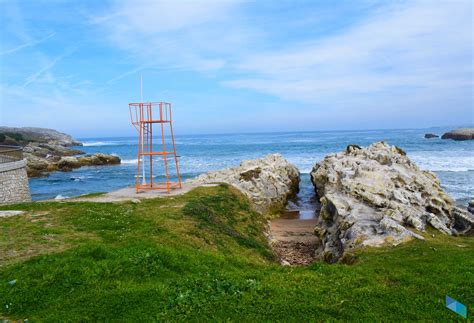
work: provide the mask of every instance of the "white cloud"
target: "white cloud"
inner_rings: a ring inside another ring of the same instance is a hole
[[[120,73],[109,82],[114,82],[145,67],[165,69],[190,70],[204,73],[224,71],[229,77],[220,84],[228,87],[253,90],[288,100],[315,103],[347,101],[360,95],[386,92],[385,98],[397,96],[401,89],[431,91],[439,91],[448,88],[472,86],[472,27],[472,3],[468,1],[436,1],[396,2],[381,8],[358,23],[335,34],[300,40],[290,39],[291,43],[270,41],[268,36],[278,33],[278,28],[262,31],[240,8],[241,3],[232,1],[195,1],[175,2],[165,1],[116,2],[108,16],[96,17],[91,20],[104,29],[110,42],[132,55],[129,60],[136,61],[135,68]],[[272,50],[262,51],[262,43],[271,44]]]
[[[23,85],[24,87],[27,86],[36,81],[43,75],[47,73],[60,61],[64,58],[72,53],[75,49],[69,49],[64,53],[56,57],[51,60],[47,60],[49,61],[37,71],[27,77]],[[54,77],[50,74],[45,76],[45,77],[51,81],[54,81]]]
[[[259,35],[258,31],[238,23],[234,18],[238,13],[239,3],[235,1],[213,1],[209,0],[193,1],[168,1],[140,1],[136,2],[118,1],[112,7],[111,13],[105,16],[91,18],[90,21],[101,28],[109,42],[131,55],[130,61],[135,61],[135,66],[145,66],[153,68],[159,68],[196,71],[205,73],[215,71],[227,66],[234,57],[238,57],[244,48],[248,48],[250,43]],[[118,75],[113,80],[120,78],[140,69],[136,68]]]
[[[237,70],[249,73],[250,77],[222,82],[230,87],[252,89],[286,99],[316,103],[330,100],[334,103],[341,98],[347,100],[356,95],[387,91],[386,97],[396,98],[400,89],[442,90],[447,88],[472,87],[472,46],[473,38],[472,3],[468,1],[423,1],[415,3],[410,2],[397,6],[391,6],[379,12],[371,18],[337,35],[309,41],[279,50],[261,53],[254,53],[243,58],[236,66]]]
[[[105,22],[113,24],[122,32],[128,32],[148,34],[153,34],[165,32],[176,31],[205,23],[209,21],[218,19],[223,12],[227,12],[232,4],[230,1],[176,1],[166,0],[164,1],[135,1],[132,3],[129,1],[118,1],[114,6],[115,11],[111,14],[103,17],[93,18],[91,22]]]
[[[28,47],[36,46],[37,45],[44,42],[55,35],[55,33],[52,33],[40,39],[35,40],[31,40],[25,43],[10,49],[0,52],[0,55],[4,55],[13,53]]]

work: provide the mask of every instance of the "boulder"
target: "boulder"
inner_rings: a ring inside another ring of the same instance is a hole
[[[470,213],[473,214],[474,214],[474,200],[471,200],[468,204],[468,208],[467,208]]]
[[[84,166],[92,166],[111,165],[120,164],[121,161],[119,157],[112,155],[100,153],[91,155],[83,156],[76,157],[78,156],[72,156],[62,157],[56,164],[57,168],[62,171],[67,171]]]
[[[31,156],[26,156],[27,158],[27,166],[26,168],[28,177],[39,177],[46,176],[48,172],[48,166],[51,164],[44,158],[38,157],[34,155],[29,155]]]
[[[458,129],[450,131],[442,135],[441,139],[452,139],[458,141],[469,140],[473,140],[474,138],[474,128],[460,128],[462,129]]]
[[[396,245],[414,238],[423,239],[422,233],[430,226],[446,234],[474,234],[474,218],[467,212],[456,207],[455,201],[444,192],[436,175],[430,172],[420,170],[406,155],[402,149],[379,141],[366,148],[351,145],[343,152],[330,155],[315,165],[311,172],[311,179],[321,203],[321,211],[314,233],[321,239],[322,243],[316,252],[316,257],[333,263],[346,255],[351,255],[351,250],[365,246]]]
[[[279,154],[270,154],[263,158],[252,160],[241,161],[240,166],[230,168],[211,172],[201,175],[194,179],[186,181],[192,185],[199,185],[213,183],[226,183],[232,185],[249,198],[255,210],[263,214],[273,213],[282,209],[286,204],[289,198],[298,192],[299,182],[299,173],[298,169],[287,161]]]
[[[119,157],[112,155],[100,153],[96,153],[96,154],[79,157],[78,156],[78,161],[81,167],[82,166],[90,166],[109,165],[120,164],[121,161]]]
[[[439,138],[439,136],[435,134],[429,133],[428,133],[424,135],[424,138],[428,139],[435,138]]]
[[[73,169],[81,167],[82,165],[80,162],[78,157],[70,156],[66,156],[68,157],[62,157],[56,164],[59,170],[64,171],[70,171]]]

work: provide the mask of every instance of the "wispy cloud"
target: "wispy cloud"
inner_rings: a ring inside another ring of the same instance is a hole
[[[106,16],[92,17],[89,21],[101,27],[110,43],[131,54],[133,58],[141,63],[137,65],[146,65],[151,67],[204,72],[216,71],[226,66],[235,54],[248,46],[248,41],[257,36],[259,32],[235,22],[235,16],[238,12],[240,3],[236,1],[206,1],[202,0],[178,2],[170,1],[116,2]]]
[[[464,87],[472,85],[472,5],[471,1],[435,2],[421,0],[414,2],[394,2],[380,7],[374,12],[358,22],[335,33],[322,34],[315,37],[306,36],[299,40],[290,39],[291,43],[269,41],[279,30],[263,30],[251,19],[242,14],[240,2],[218,1],[174,2],[170,1],[140,2],[136,4],[118,1],[108,15],[95,18],[94,22],[106,30],[108,39],[115,45],[131,54],[131,58],[139,61],[140,65],[110,80],[110,84],[140,70],[142,66],[193,71],[204,73],[224,71],[228,77],[220,83],[227,87],[253,90],[288,100],[312,103],[342,100],[346,101],[368,93],[396,95],[400,89],[422,89],[426,91],[451,87]],[[311,15],[299,17],[311,28]],[[265,42],[271,50],[263,50]]]
[[[125,72],[111,79],[106,82],[108,84],[112,84],[130,75],[136,74],[136,73],[141,71],[147,68],[147,66],[141,66]]]
[[[32,47],[42,43],[54,36],[57,33],[52,33],[40,39],[34,40],[32,40],[16,47],[12,48],[2,52],[0,52],[0,55],[5,55],[10,54],[16,52],[25,48]]]
[[[62,54],[54,58],[36,72],[28,76],[25,81],[23,85],[23,87],[25,87],[38,80],[40,76],[41,76],[50,70],[60,61],[75,51],[78,48],[72,48],[67,50]]]
[[[379,12],[368,19],[338,34],[302,42],[291,47],[267,52],[251,53],[236,64],[235,68],[253,76],[245,78],[237,78],[222,82],[227,86],[250,89],[280,97],[285,99],[309,102],[335,102],[340,99],[347,100],[363,94],[378,94],[386,91],[385,96],[395,99],[401,89],[420,90],[442,90],[447,88],[472,87],[472,23],[472,3],[467,1],[439,2],[420,1],[404,3]]]

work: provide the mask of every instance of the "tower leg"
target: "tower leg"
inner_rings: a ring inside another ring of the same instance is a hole
[[[172,124],[171,106],[170,104],[169,117],[169,123],[171,136],[172,140],[174,156],[176,169],[178,180],[179,187],[181,190],[182,186],[181,181],[179,168],[178,163],[178,159],[176,151],[176,147],[174,137],[173,129]]]
[[[164,123],[162,122],[160,123],[161,127],[162,143],[162,147],[166,176],[166,185],[168,193],[170,192],[170,188],[169,177],[168,167],[166,149],[165,138],[164,127]],[[163,105],[164,105],[166,110],[166,103],[160,103],[160,120],[164,121],[163,120]]]
[[[141,161],[143,150],[142,152],[143,146],[143,123],[140,122],[139,127],[139,132],[140,130],[139,137],[138,149],[137,158],[137,168],[136,187],[136,191],[138,194],[140,179],[141,167]],[[142,120],[142,113],[141,108],[139,112],[140,114],[140,120]]]

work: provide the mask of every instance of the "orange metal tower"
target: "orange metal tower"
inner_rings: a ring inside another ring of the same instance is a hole
[[[145,190],[163,189],[169,192],[172,188],[182,188],[180,175],[172,125],[172,121],[171,104],[164,102],[149,102],[147,103],[129,103],[129,109],[131,122],[139,134],[138,145],[138,170],[136,178],[136,191]],[[165,182],[153,182],[153,160],[154,156],[162,157],[165,171]],[[174,162],[176,169],[177,182],[170,181],[168,158],[174,158]],[[172,150],[167,151],[165,138],[166,128],[168,128],[170,135]],[[162,149],[155,152],[153,144],[154,139],[158,139],[158,144]],[[155,138],[153,137],[154,131],[154,125],[160,124],[160,128]]]

